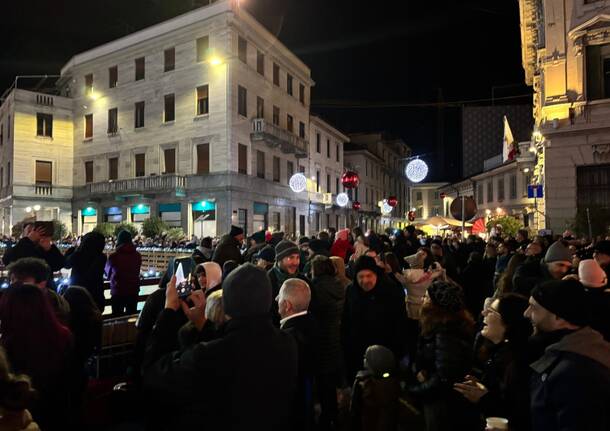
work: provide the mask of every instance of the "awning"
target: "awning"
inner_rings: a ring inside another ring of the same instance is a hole
[[[438,216],[433,216],[424,221],[425,224],[428,224],[436,227],[441,226],[450,225],[448,226],[462,227],[462,222],[454,219],[446,218]],[[471,223],[466,222],[464,225],[466,227],[472,227]]]

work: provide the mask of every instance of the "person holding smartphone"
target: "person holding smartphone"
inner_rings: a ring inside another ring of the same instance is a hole
[[[43,259],[47,263],[51,269],[51,273],[47,281],[47,287],[55,291],[57,290],[52,273],[58,271],[64,266],[65,258],[53,242],[52,238],[54,231],[52,221],[45,222],[28,219],[23,222],[24,227],[21,239],[12,247],[6,250],[2,258],[2,260],[5,266],[22,258],[31,257]]]

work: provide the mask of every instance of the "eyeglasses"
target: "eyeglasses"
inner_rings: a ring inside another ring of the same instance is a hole
[[[487,308],[486,311],[487,312],[489,313],[490,312],[496,315],[501,316],[498,310],[495,309],[490,306],[490,307]]]

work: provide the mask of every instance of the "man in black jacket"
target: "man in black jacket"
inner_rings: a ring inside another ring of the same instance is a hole
[[[529,296],[533,288],[538,284],[544,281],[559,280],[565,276],[571,267],[572,256],[569,250],[561,241],[557,241],[550,246],[547,251],[544,258],[540,261],[535,260],[527,261],[517,268],[513,277],[513,288],[514,292],[519,293],[525,296]]]
[[[296,342],[298,353],[298,383],[292,422],[295,430],[309,430],[313,428],[313,392],[314,358],[316,347],[316,329],[314,320],[308,312],[311,295],[310,287],[307,282],[293,277],[284,282],[276,299],[278,303],[279,313],[281,318],[280,323],[281,330],[291,335]]]
[[[531,396],[532,430],[560,430],[564,431],[579,430],[608,430],[610,425],[610,344],[604,340],[601,334],[587,326],[589,318],[588,301],[583,285],[575,280],[553,280],[539,284],[532,292],[525,315],[532,321],[535,335],[542,333],[555,340],[545,350],[542,356],[530,366],[534,371],[531,384]]]
[[[289,417],[296,389],[297,369],[297,347],[291,336],[273,327],[269,314],[269,305],[272,299],[270,282],[263,270],[247,263],[232,272],[223,283],[223,308],[228,319],[223,338],[208,342],[197,343],[178,352],[170,351],[178,331],[177,310],[181,307],[197,329],[201,330],[205,323],[205,300],[202,292],[196,290],[191,297],[195,306],[191,308],[178,298],[174,278],[167,288],[165,308],[156,324],[144,366],[144,384],[153,399],[163,400],[167,408],[166,429],[222,429],[235,431],[248,429],[281,431],[289,425]]]
[[[229,260],[233,260],[240,264],[244,261],[241,252],[241,247],[244,237],[244,233],[243,229],[237,226],[232,226],[229,234],[223,236],[217,246],[212,257],[212,261],[218,263],[222,268],[225,262]]]
[[[387,284],[381,269],[372,257],[364,255],[358,258],[354,268],[355,278],[353,283],[347,287],[341,327],[341,333],[347,371],[347,379],[351,382],[360,368],[363,356],[368,346],[377,344],[382,345],[392,350],[396,358],[402,358],[406,343],[404,330],[406,319],[406,309],[404,299],[394,287]]]

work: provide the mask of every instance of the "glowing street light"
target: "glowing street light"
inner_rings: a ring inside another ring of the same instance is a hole
[[[214,55],[209,58],[209,61],[210,65],[215,66],[221,65],[223,61],[222,60],[219,56]]]
[[[419,159],[414,159],[407,164],[405,171],[407,178],[414,183],[418,183],[425,179],[428,173],[428,166],[423,160]]]
[[[34,211],[39,211],[41,208],[41,206],[39,205],[34,205],[33,208]]]
[[[336,198],[336,203],[341,207],[345,207],[349,202],[349,198],[347,194],[343,192],[341,193],[339,193]]]

